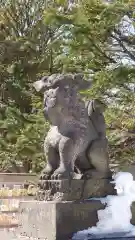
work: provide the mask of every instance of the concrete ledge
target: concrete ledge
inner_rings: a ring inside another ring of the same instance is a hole
[[[117,236],[119,237],[105,237],[93,238],[91,239],[93,240],[135,240],[135,237],[134,236],[130,237],[123,237],[125,236],[121,237]],[[90,239],[88,238],[86,239],[88,240],[92,240]],[[81,240],[85,240],[83,239],[78,239]]]
[[[38,176],[35,174],[19,173],[0,173],[0,183],[5,183],[6,185],[6,181],[8,183],[15,183],[15,184],[19,183],[23,183],[27,181],[37,182],[38,180]]]
[[[66,240],[72,237],[73,233],[74,233],[80,230],[86,229],[89,227],[95,226],[98,220],[97,217],[97,211],[106,207],[100,203],[102,202],[94,200],[93,201],[75,202],[54,202],[34,201],[20,202],[19,215],[19,226],[18,231],[19,235],[34,238],[40,239],[55,240]]]

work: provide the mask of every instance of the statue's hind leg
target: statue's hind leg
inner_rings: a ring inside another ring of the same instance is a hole
[[[111,177],[111,173],[109,169],[109,159],[107,145],[107,140],[105,139],[98,139],[100,140],[96,140],[92,143],[88,152],[88,156],[89,160],[93,167],[94,168],[85,172],[83,178],[90,178],[88,177],[95,178],[106,178]]]

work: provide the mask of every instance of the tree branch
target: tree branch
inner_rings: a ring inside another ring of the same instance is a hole
[[[88,37],[88,38],[91,42],[95,48],[95,49],[99,50],[97,51],[99,52],[107,59],[113,63],[117,63],[113,58],[109,56],[104,52],[101,50],[101,48],[96,45],[92,38]]]
[[[128,36],[122,35],[121,31],[117,29],[114,30],[114,31],[118,36],[119,34],[119,37],[121,40],[122,41],[132,45],[133,44],[131,40],[130,40]]]
[[[122,48],[124,53],[128,54],[129,57],[134,61],[135,61],[135,55],[130,52],[125,46],[121,39],[115,35],[111,34],[111,37],[115,39],[119,44],[121,48]]]

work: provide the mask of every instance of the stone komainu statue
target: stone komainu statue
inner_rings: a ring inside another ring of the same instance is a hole
[[[41,79],[33,84],[37,91],[44,90],[44,114],[46,119],[50,122],[51,126],[44,143],[44,148],[47,159],[47,163],[45,169],[43,170],[41,179],[65,179],[74,178],[77,176],[81,176],[82,180],[93,177],[104,178],[108,177],[110,173],[109,169],[106,132],[106,128],[103,113],[103,105],[97,100],[90,101],[85,104],[78,91],[86,89],[92,84],[88,81],[84,81],[82,74],[71,75],[73,74],[54,74],[47,77],[46,76]],[[78,172],[81,175],[77,175]]]

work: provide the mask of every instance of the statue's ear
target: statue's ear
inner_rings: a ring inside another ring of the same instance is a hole
[[[84,90],[89,89],[92,85],[92,81],[90,80],[88,81],[84,80],[84,75],[79,73],[80,74],[75,74],[74,76],[74,80],[75,84],[78,88],[80,90]]]
[[[42,90],[46,87],[47,78],[45,75],[42,79],[37,81],[33,83],[33,86],[36,90],[38,92]]]
[[[97,99],[96,99],[94,100],[93,101],[93,107],[94,111],[104,112],[105,111],[106,105],[104,103]]]

